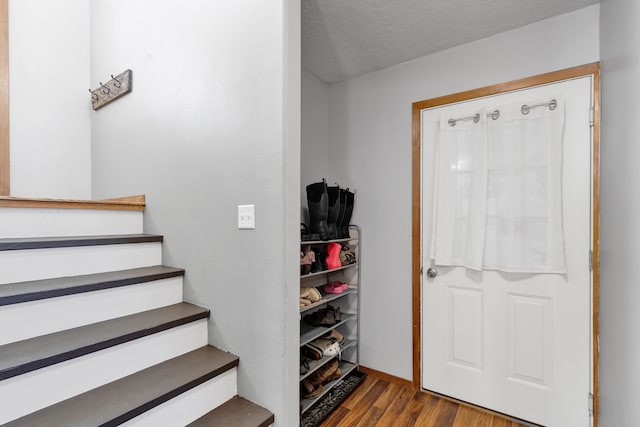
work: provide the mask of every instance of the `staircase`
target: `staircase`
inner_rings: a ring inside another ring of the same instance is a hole
[[[162,265],[162,236],[143,234],[142,213],[145,198],[137,197],[102,201],[70,201],[0,198],[0,425],[5,426],[154,426],[208,426],[259,427],[271,425],[275,419],[270,412],[238,396],[236,378],[238,357],[207,344],[207,322],[209,310],[182,301],[183,269]]]

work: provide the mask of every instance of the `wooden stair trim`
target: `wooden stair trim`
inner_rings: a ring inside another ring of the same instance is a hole
[[[159,265],[155,266],[100,273],[31,281],[11,283],[0,286],[0,306],[9,305],[83,293],[97,291],[166,279],[185,275],[184,269]]]
[[[117,426],[211,379],[238,366],[238,357],[211,346],[205,346],[193,351],[145,369],[123,378],[68,399],[5,424],[4,427],[28,426],[32,427],[96,425],[103,426]]]
[[[103,199],[99,199],[98,202],[109,203],[113,203],[120,204],[118,203],[129,204],[145,204],[146,199],[146,195],[134,195],[130,196],[127,196],[115,198]]]
[[[163,242],[163,236],[150,234],[124,234],[122,235],[112,235],[78,236],[46,237],[15,238],[0,239],[0,251],[13,250],[44,249],[70,247],[109,245],[138,243]]]
[[[187,303],[180,303],[134,314],[28,339],[0,346],[0,380],[7,379],[75,358],[112,347],[185,324],[209,317],[209,310]]]
[[[266,427],[274,423],[274,415],[266,409],[238,396],[236,396],[188,425],[186,427],[230,426],[237,427]]]
[[[146,195],[136,195],[118,198],[95,200],[52,199],[44,198],[28,198],[20,197],[0,196],[0,207],[13,208],[38,208],[61,209],[76,209],[99,210],[114,210],[137,211],[144,211],[146,204]]]

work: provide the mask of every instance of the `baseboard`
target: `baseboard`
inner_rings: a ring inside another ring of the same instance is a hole
[[[359,366],[359,371],[363,372],[369,375],[382,379],[391,383],[411,388],[413,388],[413,385],[411,381],[406,379],[389,374],[384,372],[362,366]]]

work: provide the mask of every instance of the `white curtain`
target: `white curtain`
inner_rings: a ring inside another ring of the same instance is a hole
[[[458,120],[453,127],[448,122],[448,118],[441,118],[437,142],[436,177],[434,196],[434,225],[431,254],[437,265],[463,266],[478,270],[482,269],[485,240],[484,229],[487,195],[487,139],[486,113],[484,109],[470,113],[468,117],[479,116],[478,121],[470,120]]]
[[[485,111],[480,111],[480,121],[458,121],[454,127],[448,123],[448,117],[441,120],[437,144],[436,188],[434,206],[434,234],[432,256],[436,265],[462,266],[478,270],[483,269],[522,273],[566,273],[562,220],[562,139],[564,127],[564,102],[556,96],[556,107],[551,109],[545,105],[550,100],[534,100],[487,109],[501,112],[497,119],[487,118]],[[530,105],[545,104],[522,114],[522,104]]]

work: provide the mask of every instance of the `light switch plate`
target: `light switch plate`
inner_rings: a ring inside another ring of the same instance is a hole
[[[255,205],[238,205],[238,229],[255,229]]]

